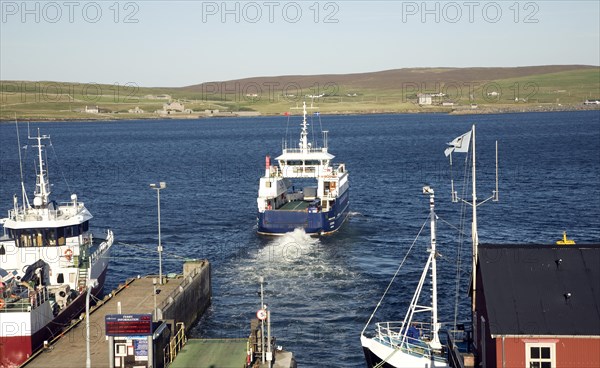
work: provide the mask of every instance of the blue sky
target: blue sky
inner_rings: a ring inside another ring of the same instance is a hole
[[[466,67],[580,64],[600,65],[600,1],[258,1],[30,1],[26,2],[0,0],[0,80],[46,80],[88,83],[134,83],[140,86],[178,86],[258,76],[356,73],[410,67]]]

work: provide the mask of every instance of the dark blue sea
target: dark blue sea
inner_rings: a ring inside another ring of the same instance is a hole
[[[294,352],[301,367],[363,367],[360,333],[405,253],[428,216],[428,199],[420,193],[425,183],[435,188],[437,201],[440,292],[441,319],[452,320],[454,313],[458,251],[462,249],[459,291],[461,318],[467,318],[466,281],[470,266],[468,241],[459,249],[462,204],[450,202],[450,168],[443,153],[447,142],[468,131],[473,123],[477,128],[478,198],[489,198],[494,188],[494,143],[498,141],[500,178],[498,203],[490,201],[479,207],[479,233],[481,243],[554,243],[565,232],[579,243],[600,242],[600,111],[580,112],[458,116],[424,115],[321,116],[323,128],[329,130],[329,147],[338,162],[345,162],[350,173],[351,218],[333,237],[311,238],[299,231],[276,239],[256,235],[256,200],[258,180],[264,171],[264,155],[278,156],[286,128],[299,134],[299,125],[288,126],[285,117],[147,121],[31,123],[30,128],[51,135],[53,145],[47,152],[54,200],[67,201],[70,193],[75,191],[95,217],[92,226],[97,230],[112,228],[117,238],[106,286],[109,291],[129,277],[158,272],[156,194],[148,184],[164,180],[169,187],[161,192],[162,233],[165,272],[181,272],[181,258],[206,258],[213,263],[213,305],[193,331],[194,337],[247,337],[251,320],[260,306],[258,277],[265,276],[266,303],[272,311],[273,331],[279,345]],[[426,255],[428,232],[424,233],[373,320],[402,320]],[[0,207],[6,212],[12,207],[12,196],[19,193],[19,166],[15,124],[0,124]],[[23,150],[26,184],[31,197],[34,184],[34,150]],[[453,176],[460,196],[463,192],[464,154],[454,154]],[[21,123],[21,145],[25,145],[28,124]]]

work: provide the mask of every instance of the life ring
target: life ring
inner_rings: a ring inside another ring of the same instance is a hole
[[[5,305],[5,303],[4,299],[0,299],[0,309],[3,309]]]
[[[73,251],[70,249],[66,249],[68,250],[65,250],[64,254],[65,258],[69,261],[71,260],[73,255]]]

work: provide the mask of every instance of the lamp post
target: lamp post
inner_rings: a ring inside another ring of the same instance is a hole
[[[86,308],[86,368],[91,368],[90,340],[90,329],[89,318],[90,300],[90,296],[92,289],[98,285],[97,279],[89,279],[87,285]]]
[[[264,319],[261,319],[261,355],[262,353],[261,361],[264,365],[265,361],[265,348],[264,327]],[[264,291],[263,286],[264,280],[263,275],[259,277],[260,286],[261,308],[262,310],[266,309],[264,303]]]
[[[158,320],[157,311],[157,296],[156,298],[157,292],[156,288],[157,280],[156,278],[153,278],[153,285],[154,303],[153,313],[154,315],[154,321],[156,321]]]
[[[160,208],[160,190],[166,188],[166,182],[161,182],[158,184],[150,184],[150,188],[157,191],[157,200],[158,222],[158,243],[159,265],[159,284],[161,285],[163,284],[162,271],[162,254],[163,248],[161,242],[161,231]]]

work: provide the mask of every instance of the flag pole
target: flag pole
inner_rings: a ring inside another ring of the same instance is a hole
[[[452,158],[452,154],[451,152],[449,156],[450,158],[450,162],[451,180],[451,194],[452,202],[457,202],[457,197],[455,194],[454,186],[453,173],[453,165]]]
[[[476,183],[476,153],[475,124],[472,127],[472,145],[473,149],[472,156],[472,241],[473,245],[472,264],[472,310],[475,311],[476,289],[476,272],[478,249],[478,239],[477,216],[477,206]]]

